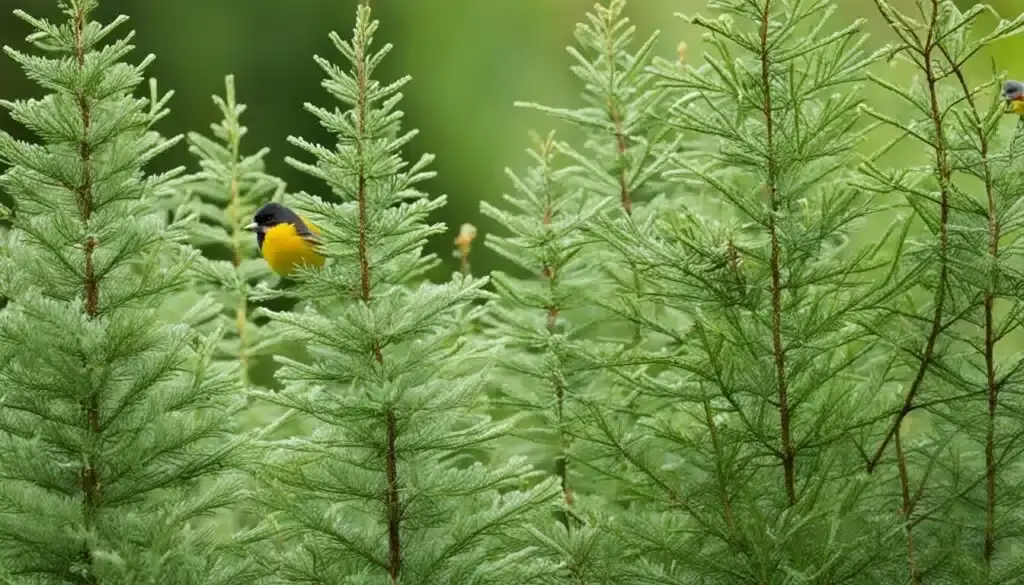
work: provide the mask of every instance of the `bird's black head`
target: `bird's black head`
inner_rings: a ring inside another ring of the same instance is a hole
[[[253,222],[246,228],[259,232],[263,232],[276,225],[287,222],[296,215],[290,209],[276,202],[269,202],[259,209],[253,217]]]
[[[304,233],[306,229],[305,225],[297,214],[290,209],[274,201],[267,203],[256,212],[251,223],[245,227],[245,229],[256,232],[258,245],[262,248],[263,241],[266,233],[269,229],[281,224],[288,223],[294,225],[299,233]]]
[[[1001,96],[1005,101],[1014,101],[1024,99],[1024,83],[1014,80],[1007,80],[1003,86]]]

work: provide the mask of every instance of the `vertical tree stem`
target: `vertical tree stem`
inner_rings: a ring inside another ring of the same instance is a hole
[[[760,53],[763,100],[763,111],[766,122],[767,144],[767,189],[770,201],[769,227],[771,244],[770,268],[771,272],[772,318],[772,341],[777,383],[777,399],[780,421],[781,443],[781,455],[787,503],[791,506],[796,503],[795,466],[796,451],[791,434],[791,417],[784,345],[782,339],[782,291],[780,257],[781,253],[779,242],[776,215],[779,209],[779,201],[777,189],[777,166],[774,139],[774,121],[772,106],[770,67],[771,63],[768,44],[768,31],[770,20],[771,0],[766,0],[763,9],[760,33],[761,49]]]
[[[243,233],[239,226],[241,219],[239,215],[241,200],[239,181],[239,163],[240,149],[238,131],[236,126],[230,140],[230,150],[231,156],[229,218],[231,224],[232,262],[237,271],[243,260],[241,237]],[[248,387],[248,374],[249,362],[247,338],[247,296],[243,293],[238,300],[235,317],[236,328],[239,339],[239,360],[241,364],[241,379],[244,387]],[[230,91],[228,108],[234,116],[235,103],[233,98],[234,92]]]
[[[358,93],[357,122],[359,138],[356,145],[359,164],[357,180],[357,193],[359,232],[358,252],[360,271],[361,299],[368,304],[371,300],[371,278],[368,248],[368,224],[367,175],[363,142],[366,138],[367,83],[366,60],[363,42],[355,42]],[[393,405],[385,409],[385,454],[386,497],[388,536],[388,572],[392,583],[398,583],[402,562],[402,546],[400,532],[402,517],[402,508],[398,485],[397,422]],[[374,357],[378,364],[383,364],[383,356],[380,341],[376,340],[373,347]],[[364,4],[364,9],[368,9],[368,5]]]
[[[84,466],[81,473],[81,485],[83,493],[84,518],[86,530],[91,530],[95,524],[99,506],[100,492],[99,466],[93,449],[99,444],[101,436],[100,405],[97,389],[91,389],[89,395],[83,400],[82,408],[90,438],[86,447]],[[82,138],[79,144],[79,154],[82,165],[82,179],[76,190],[77,203],[86,231],[90,230],[89,223],[93,209],[93,184],[92,151],[88,138],[92,122],[91,107],[85,95],[79,90],[76,100],[82,124]],[[99,282],[95,272],[93,256],[97,245],[96,238],[89,236],[84,245],[84,280],[85,312],[90,320],[99,316]],[[74,21],[75,57],[80,73],[85,67],[85,43],[86,11],[84,5],[78,5]],[[92,585],[100,582],[92,571],[93,555],[87,544],[81,555],[89,573],[85,580]]]
[[[568,453],[570,441],[564,427],[564,413],[565,387],[559,376],[553,376],[551,381],[555,391],[556,399],[556,416],[559,438],[559,451],[555,461],[556,472],[559,478],[565,504],[567,509],[562,519],[567,530],[571,529],[570,515],[568,509],[573,503],[573,496],[568,479]],[[553,302],[547,307],[546,322],[546,328],[549,334],[554,334],[559,316],[559,307]],[[548,279],[549,289],[553,294],[555,286],[555,279],[560,268],[549,264],[543,268],[542,275]],[[542,219],[542,224],[550,224],[553,218],[553,208],[550,199],[546,202]],[[551,143],[546,143],[544,148],[549,148]],[[547,157],[548,153],[544,151],[543,155]]]

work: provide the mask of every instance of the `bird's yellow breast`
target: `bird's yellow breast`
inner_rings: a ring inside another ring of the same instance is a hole
[[[1010,102],[1013,112],[1021,116],[1024,116],[1024,100],[1015,100]]]
[[[293,272],[296,266],[304,264],[315,267],[322,267],[326,259],[317,253],[313,245],[299,235],[294,226],[289,223],[283,223],[272,227],[265,232],[261,253],[272,270],[283,276],[288,276]],[[305,222],[311,232],[320,233],[312,224]]]

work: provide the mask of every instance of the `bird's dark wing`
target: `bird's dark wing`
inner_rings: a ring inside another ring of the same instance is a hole
[[[300,237],[309,243],[315,245],[321,245],[323,242],[322,238],[313,233],[302,219],[296,215],[291,221]]]
[[[320,237],[306,229],[305,233],[299,232],[300,237],[311,244],[316,245],[322,245],[323,241]]]
[[[322,244],[322,239],[312,232],[300,216],[289,209],[285,208],[282,219],[293,226],[299,236],[311,244],[318,245]]]

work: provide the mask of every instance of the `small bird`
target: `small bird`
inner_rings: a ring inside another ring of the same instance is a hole
[[[1002,99],[1006,101],[1007,109],[1007,113],[1013,112],[1024,118],[1024,83],[1014,80],[1009,80],[1004,83],[1001,94]]]
[[[251,223],[243,228],[256,233],[257,243],[263,257],[272,270],[278,274],[286,277],[292,274],[297,266],[304,264],[309,266],[322,267],[326,259],[316,251],[315,246],[320,243],[318,228],[287,207],[275,202],[269,202],[256,212]]]

